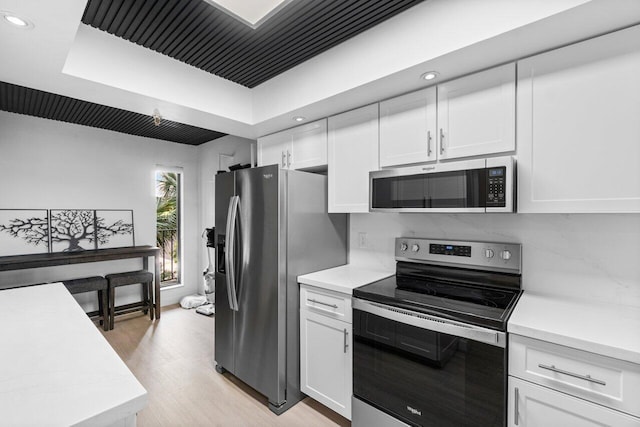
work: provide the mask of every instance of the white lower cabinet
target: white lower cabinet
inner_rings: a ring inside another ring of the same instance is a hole
[[[548,342],[512,334],[509,341],[509,362],[508,425],[522,427],[562,426],[567,427],[589,426],[640,427],[640,365]]]
[[[640,419],[622,413],[563,393],[513,377],[509,377],[508,425],[522,427],[547,427],[551,426],[574,427],[601,426],[620,427],[640,427]]]
[[[301,391],[346,418],[351,420],[352,370],[352,323],[336,319],[333,313],[325,310],[323,304],[347,307],[351,310],[351,296],[301,285],[301,296],[300,327]],[[340,304],[335,302],[336,297],[343,299],[344,303]],[[330,298],[319,299],[323,294]],[[308,299],[315,300],[309,303]]]

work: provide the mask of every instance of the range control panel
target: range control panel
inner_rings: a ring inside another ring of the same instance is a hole
[[[462,267],[511,272],[519,274],[521,270],[521,245],[517,243],[484,242],[472,241],[468,242],[430,239],[426,238],[396,238],[395,245],[395,254],[396,260],[449,265],[457,267]]]
[[[431,243],[429,246],[429,253],[432,254],[459,256],[471,257],[471,246],[462,245],[437,244]]]

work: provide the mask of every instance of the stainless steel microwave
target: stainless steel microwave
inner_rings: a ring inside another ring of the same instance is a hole
[[[512,156],[443,163],[370,172],[370,196],[369,203],[370,211],[376,212],[459,213],[516,212],[515,160]]]

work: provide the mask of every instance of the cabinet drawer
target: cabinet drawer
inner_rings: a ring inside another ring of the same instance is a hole
[[[632,416],[543,387],[509,376],[508,408],[507,412],[508,418],[508,426],[529,427],[544,427],[551,426],[574,427],[586,427],[590,426],[597,427],[640,427],[640,419]]]
[[[350,323],[352,323],[351,300],[351,296],[344,294],[301,284],[300,295],[300,308],[303,310],[308,310],[322,314]]]
[[[637,397],[640,393],[640,365],[555,344],[511,334],[509,344],[509,374],[545,386],[615,409],[640,417],[640,401]]]

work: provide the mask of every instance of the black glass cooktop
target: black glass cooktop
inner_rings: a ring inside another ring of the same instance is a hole
[[[421,277],[414,275],[404,275],[400,274],[355,289],[353,294],[355,297],[463,322],[499,330],[506,331],[506,322],[521,292],[519,288],[519,278],[517,278],[518,286],[504,286],[499,277],[494,274],[490,276],[483,272],[477,272],[477,276],[471,276],[474,280],[454,280],[450,277],[433,277],[433,274],[425,274]],[[465,271],[465,276],[470,273]]]

